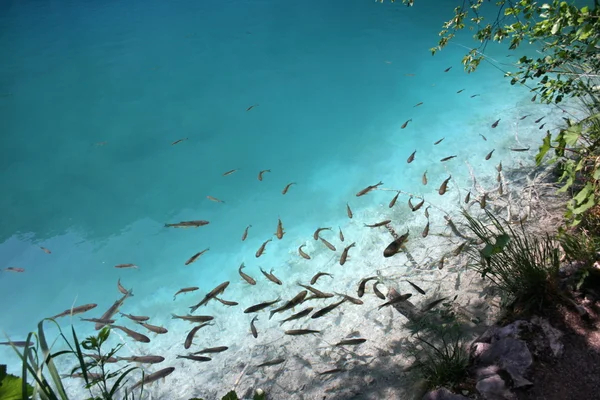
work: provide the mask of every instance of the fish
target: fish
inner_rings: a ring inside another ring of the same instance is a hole
[[[126,294],[125,294],[119,299],[102,315],[100,319],[105,320],[113,319],[112,318],[118,311],[126,299],[132,295],[132,290],[131,290]],[[95,326],[95,330],[99,330],[100,329],[105,325],[101,324],[98,324],[98,322]]]
[[[497,175],[497,182],[501,183],[501,176],[502,176],[500,172],[498,172]]]
[[[329,248],[330,250],[335,251],[336,251],[336,247],[326,240],[322,238],[319,238],[323,244]]]
[[[292,183],[287,184],[283,190],[282,193],[282,195],[285,195],[288,191],[291,186],[297,183],[293,182],[290,182]]]
[[[518,152],[522,152],[529,151],[530,149],[530,147],[526,147],[528,148],[510,148],[511,151]]]
[[[470,96],[472,98],[479,96],[481,95],[479,94],[475,94]]]
[[[212,360],[211,358],[203,356],[187,355],[179,355],[175,358],[180,359],[186,359],[194,361],[203,362],[207,362]]]
[[[260,311],[280,301],[282,299],[278,298],[277,299],[273,301],[269,301],[257,304],[250,307],[244,310],[244,313],[251,313]]]
[[[334,276],[329,273],[318,272],[318,273],[314,275],[311,279],[310,284],[313,285],[314,285],[321,276],[328,276],[332,278]]]
[[[34,345],[34,343],[33,342],[19,341],[7,341],[3,342],[0,342],[0,345],[12,346],[19,347],[23,347],[27,346],[29,347]]]
[[[341,229],[341,227],[339,227],[339,237],[341,242],[344,242],[345,239],[343,233]]]
[[[317,373],[322,376],[323,375],[327,375],[336,373],[340,372],[344,372],[347,371],[346,369],[342,368],[334,368],[332,369],[320,372]]]
[[[75,315],[83,313],[95,308],[98,305],[94,303],[89,303],[91,304],[86,304],[81,306],[75,307],[66,310],[61,313],[49,318],[54,319],[69,315]]]
[[[282,281],[272,274],[273,269],[268,273],[261,268],[260,269],[260,270],[267,279],[279,285],[282,285]]]
[[[378,279],[378,276],[372,276],[362,279],[359,283],[358,289],[357,293],[359,298],[363,297],[365,290],[366,283],[371,280]]]
[[[348,253],[350,249],[350,248],[355,247],[356,243],[354,241],[353,243],[346,247],[344,249],[340,257],[339,263],[341,264],[339,265],[344,265],[347,260],[348,260]]]
[[[275,235],[280,240],[282,239],[285,233],[282,223],[281,219],[279,217],[278,222],[278,223]]]
[[[280,307],[276,309],[270,311],[269,319],[271,319],[274,314],[277,313],[289,310],[302,303],[305,299],[308,292],[307,290],[304,290],[299,293],[296,296]]]
[[[230,306],[235,306],[239,304],[238,302],[230,301],[222,299],[218,297],[214,297],[214,299],[225,305]]]
[[[320,333],[320,331],[319,330],[303,329],[300,329],[296,330],[286,330],[284,333],[287,335],[303,335],[307,334]]]
[[[405,129],[407,127],[408,123],[412,121],[412,119],[410,119],[406,121],[401,127],[401,129]]]
[[[200,315],[196,316],[194,315],[184,315],[182,316],[174,314],[170,314],[172,315],[172,319],[180,319],[188,322],[197,323],[202,323],[214,320],[214,316],[206,316]]]
[[[401,248],[408,239],[409,233],[408,229],[407,232],[398,238],[388,245],[384,251],[384,257],[388,258],[396,254],[401,251]]]
[[[465,241],[456,248],[453,253],[454,256],[458,256],[461,253],[465,246],[465,245],[469,242]]]
[[[537,94],[536,94],[532,97],[531,102],[535,102],[536,98],[537,98]]]
[[[447,185],[451,178],[451,176],[449,176],[442,184],[439,189],[438,192],[440,195],[444,195],[446,193],[447,189]]]
[[[491,126],[491,128],[496,128],[498,125],[501,119],[499,119],[495,121]]]
[[[195,228],[209,224],[209,221],[203,220],[194,220],[192,221],[184,221],[177,223],[170,224],[168,223],[165,224],[165,227],[183,228],[192,227],[197,227]]]
[[[195,261],[202,255],[210,249],[208,248],[206,248],[206,249],[195,254],[191,257],[185,262],[185,265],[188,265],[194,262]]]
[[[541,129],[539,130],[543,129],[546,123],[542,124],[538,129]]]
[[[501,180],[499,180],[499,185],[498,192],[501,197],[503,194],[503,184]],[[500,179],[500,174],[498,174],[498,178]]]
[[[420,102],[418,103],[414,106],[412,107],[417,107],[423,104],[423,102]]]
[[[427,237],[429,232],[430,224],[429,219],[423,231],[422,232],[422,237],[425,238]]]
[[[364,195],[382,185],[383,185],[383,182],[380,181],[380,182],[374,185],[371,185],[363,189],[356,194],[356,197],[359,197]],[[349,216],[350,218],[351,212],[349,212]]]
[[[122,269],[131,268],[136,269],[140,268],[137,265],[129,263],[125,264],[121,264],[115,265],[115,268]]]
[[[232,174],[238,171],[240,169],[232,169],[234,170],[230,170],[222,174],[222,176],[227,176]]]
[[[484,193],[482,196],[481,200],[479,201],[480,205],[480,208],[483,209],[486,207],[487,201],[487,193]]]
[[[104,141],[100,142],[94,143],[94,147],[95,146],[99,147],[104,146],[108,144],[108,141]]]
[[[139,381],[131,387],[130,392],[142,385],[146,385],[165,377],[171,374],[175,369],[174,367],[168,367],[151,374],[145,376]]]
[[[254,316],[254,318],[252,319],[250,324],[251,332],[254,338],[256,338],[258,337],[258,333],[256,328],[254,324],[254,323],[258,318],[258,316]]]
[[[427,169],[423,174],[422,179],[422,183],[423,185],[427,185],[428,181],[427,176]]]
[[[219,347],[206,348],[199,351],[193,353],[193,355],[203,354],[218,353],[222,352],[227,350],[229,348],[226,346],[217,346]]]
[[[464,91],[466,89],[462,89],[456,92],[458,94]]]
[[[187,335],[184,344],[184,348],[188,350],[191,346],[196,333],[199,330],[203,327],[208,325],[210,323],[206,322],[199,325],[194,326]]]
[[[265,170],[263,170],[259,172],[258,176],[258,180],[261,181],[263,181],[263,174],[266,172],[271,172],[271,170],[269,169]]]
[[[309,255],[302,250],[302,247],[307,246],[304,244],[298,248],[298,253],[299,251],[300,256],[306,259],[310,260],[312,258]]]
[[[149,343],[150,339],[146,336],[140,333],[134,331],[125,327],[120,326],[116,325],[108,325],[112,328],[116,328],[122,331],[136,341],[142,342],[145,343]]]
[[[531,115],[529,114],[524,116],[523,116],[518,119],[523,120],[529,116]]]
[[[424,203],[424,199],[422,199],[422,201],[418,203],[418,204],[413,207],[412,206],[412,211],[415,212],[419,210],[423,205]]]
[[[485,159],[486,161],[490,159],[491,158],[493,153],[496,150],[494,149],[486,155]]]
[[[432,206],[428,206],[428,208],[427,206],[424,212],[425,217],[428,219],[429,219],[429,214],[428,209]]]
[[[465,203],[469,203],[471,194],[470,190],[465,197],[464,201]]]
[[[446,137],[444,137],[440,139],[433,144],[436,145],[437,145],[441,143],[445,138]]]
[[[415,158],[416,150],[409,156],[408,160],[407,158],[407,163],[411,163],[414,159]]]
[[[286,360],[282,358],[280,358],[278,359],[272,360],[264,362],[259,365],[255,366],[258,368],[260,368],[266,366],[272,366],[280,364],[284,362]]]
[[[172,146],[180,143],[186,140],[188,140],[188,138],[181,138],[183,139],[179,139],[171,143]]]
[[[451,156],[445,157],[440,160],[440,162],[444,162],[452,159],[457,157],[457,155],[455,155]]]
[[[329,227],[325,228],[319,228],[314,232],[313,236],[314,240],[318,240],[319,239],[319,235],[321,231],[326,230],[331,230],[331,228]]]
[[[302,318],[306,316],[312,312],[313,308],[314,307],[309,307],[299,312],[294,314],[287,318],[281,321],[280,322],[280,326],[281,326],[286,322]]]
[[[44,251],[46,254],[51,254],[51,251],[48,249],[44,247],[40,247],[40,249]]]
[[[350,339],[346,339],[339,342],[334,345],[335,346],[355,345],[361,344],[367,341],[367,339],[361,338],[354,338]]]
[[[226,204],[224,203],[226,202],[215,197],[209,195],[205,196],[210,200],[214,202]]]
[[[345,294],[337,293],[337,292],[335,293],[339,296],[342,296],[345,300],[357,305],[359,305],[364,304],[362,300],[354,298]]]
[[[125,361],[139,363],[145,363],[154,364],[164,362],[165,358],[161,356],[152,355],[148,355],[146,356],[140,356],[118,357],[114,357],[119,361]]]
[[[535,121],[536,124],[540,122],[546,117],[544,116],[542,116],[542,117],[536,120]]]
[[[399,196],[400,192],[399,190],[398,192],[394,197],[389,204],[389,208],[392,208],[395,204]]]
[[[425,291],[415,284],[408,280],[406,280],[412,287],[420,293],[420,294],[425,295],[426,293]]]
[[[499,173],[502,172],[502,162],[500,162],[498,166],[496,168]]]
[[[248,111],[249,111],[255,107],[259,105],[260,104],[255,104],[250,106],[245,110]]]
[[[450,67],[448,67],[448,68],[443,71],[446,72],[447,72],[451,70],[452,66]]]
[[[243,272],[242,271],[243,267],[244,269],[245,267],[244,263],[242,263],[239,268],[238,271],[240,275],[248,284],[252,285],[256,285],[256,280],[251,277]]]
[[[120,278],[118,281],[118,283],[117,287],[119,291],[123,294],[127,294],[129,291],[122,286],[120,282]],[[133,297],[133,294],[132,295]]]
[[[375,282],[373,285],[373,291],[376,296],[383,300],[387,299],[386,298],[384,294],[378,289],[377,290],[377,285],[378,285],[382,282]]]
[[[207,294],[205,296],[201,302],[196,305],[190,307],[191,311],[192,312],[193,312],[198,308],[201,306],[206,305],[210,300],[218,295],[222,294],[224,291],[228,286],[230,282],[228,281],[227,281],[220,284]]]
[[[315,298],[328,298],[333,297],[333,294],[325,293],[318,290],[310,286],[305,285],[298,283],[298,285],[308,290],[314,294]]]
[[[21,273],[25,272],[25,270],[24,268],[12,267],[8,267],[3,270],[9,272]]]
[[[397,304],[397,303],[405,301],[413,295],[410,293],[406,293],[406,294],[398,296],[394,298],[379,306],[378,309],[380,309],[386,306]]]
[[[81,321],[91,322],[98,323],[102,324],[103,326],[112,324],[116,321],[111,319],[105,320],[97,318],[80,318]]]
[[[353,217],[353,214],[351,209],[348,204],[347,202],[347,214],[350,219],[354,218]]]
[[[178,292],[176,292],[173,299],[174,301],[177,295],[182,293],[186,293],[198,290],[200,288],[198,287],[188,287],[180,289]]]
[[[269,239],[263,243],[257,251],[255,255],[256,257],[257,258],[258,258],[263,254],[265,253],[265,249],[267,244],[271,241],[273,240],[271,239]]]
[[[327,314],[336,308],[343,303],[347,301],[344,299],[340,301],[332,304],[321,309],[315,312],[310,318],[315,319]]]
[[[253,225],[248,225],[245,229],[243,234],[241,238],[242,241],[245,241],[248,235],[248,231],[252,226]]]
[[[480,133],[479,135],[481,136],[484,141],[487,141],[487,139],[484,135]]]
[[[147,329],[152,332],[158,334],[164,334],[168,333],[168,330],[166,328],[149,324],[142,322],[138,322],[138,324],[139,324]]]
[[[424,312],[426,312],[432,309],[443,301],[447,299],[447,297],[446,297],[433,301],[424,307],[423,307],[421,311]]]
[[[374,228],[383,226],[388,224],[391,223],[391,220],[385,220],[380,222],[372,224],[366,224],[365,222],[364,226],[367,227]]]
[[[445,257],[443,255],[439,261],[438,265],[438,269],[441,270],[442,270],[444,266]]]
[[[146,321],[150,319],[150,317],[144,316],[137,316],[129,314],[119,313],[121,316],[126,317],[133,321],[138,322],[142,322]]]

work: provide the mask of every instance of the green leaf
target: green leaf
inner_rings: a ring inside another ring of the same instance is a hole
[[[575,200],[576,204],[581,204],[587,199],[590,194],[593,194],[594,190],[593,186],[589,181],[577,194],[573,199]]]
[[[22,386],[23,382],[21,378],[10,374],[5,374],[4,370],[4,377],[2,377],[2,372],[0,372],[0,399],[5,400],[23,400]],[[33,395],[33,387],[26,383],[27,389],[26,394],[28,398]],[[5,371],[6,367],[7,366],[3,366]]]
[[[239,400],[239,399],[235,391],[231,391],[225,395],[221,400]]]
[[[575,124],[577,125],[573,125],[564,131],[564,138],[567,145],[572,146],[576,144],[581,136],[582,130],[582,126],[579,124]]]
[[[543,160],[544,157],[551,148],[551,137],[550,133],[547,133],[539,149],[539,151],[535,158],[537,166],[538,165],[539,166]]]
[[[596,204],[594,196],[589,196],[586,201],[577,207],[572,209],[573,214],[581,214],[591,208]]]

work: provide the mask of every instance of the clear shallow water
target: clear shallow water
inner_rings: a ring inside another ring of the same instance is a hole
[[[133,352],[169,354],[166,363],[178,368],[165,387],[156,388],[158,399],[176,386],[181,397],[216,392],[199,392],[185,380],[184,372],[206,371],[207,366],[175,360],[190,325],[170,320],[170,312],[183,313],[209,290],[226,279],[232,282],[223,298],[241,302],[235,309],[212,303],[205,312],[217,316],[217,324],[199,346],[209,347],[224,336],[240,346],[209,366],[225,385],[239,375],[235,362],[249,355],[265,358],[264,343],[278,339],[277,348],[284,346],[277,323],[261,316],[265,336],[255,340],[248,334],[249,317],[240,311],[257,302],[295,293],[294,282],[306,282],[320,269],[337,275],[331,289],[354,292],[357,281],[377,269],[403,271],[405,258],[384,259],[381,253],[390,240],[388,232],[363,227],[389,217],[398,232],[408,227],[419,233],[426,221],[422,214],[409,212],[404,195],[392,211],[386,206],[395,193],[382,190],[357,199],[355,192],[381,180],[384,186],[420,195],[446,211],[457,207],[459,190],[470,187],[467,161],[487,189],[495,186],[495,165],[501,160],[505,166],[531,163],[532,153],[511,153],[508,147],[520,147],[514,136],[535,149],[544,132],[532,121],[548,110],[529,101],[532,95],[524,88],[510,86],[497,68],[485,62],[475,74],[465,75],[459,63],[466,50],[453,44],[433,58],[427,50],[437,41],[440,24],[452,13],[453,2],[424,1],[412,8],[360,0],[286,3],[266,0],[218,2],[177,1],[173,2],[4,2],[0,18],[0,168],[2,223],[0,227],[0,266],[26,268],[25,274],[0,273],[1,329],[16,340],[23,337],[39,319],[59,313],[74,304],[97,303],[98,307],[85,317],[98,317],[117,299],[116,280],[135,290],[121,311],[152,316],[151,323],[169,328],[169,334],[154,338],[150,345],[128,344]],[[318,227],[341,227],[346,235],[345,244],[327,231],[323,236],[338,248],[335,254],[311,238]],[[371,315],[378,300],[374,297],[365,313],[346,312],[338,322],[349,332]],[[274,233],[280,217],[287,232],[283,240],[268,243],[266,254],[257,260],[254,252]],[[205,218],[211,225],[196,229],[165,229],[163,223]],[[256,287],[244,287],[236,271],[242,261],[259,283]],[[315,338],[296,339],[286,347],[290,353],[305,352]],[[264,281],[257,267],[274,271],[284,282],[283,288]],[[344,268],[336,263],[342,248],[355,240],[357,244]],[[512,60],[502,48],[490,46],[487,54],[502,64]],[[415,243],[415,253],[436,251],[436,240]],[[174,293],[184,286],[199,286],[201,291],[171,300]],[[7,349],[0,349],[0,357],[16,372],[16,357]],[[450,173],[454,179],[446,196],[436,194],[440,184]],[[183,264],[192,254],[209,247],[209,251],[189,267]],[[441,214],[432,217],[432,231],[445,229]],[[74,317],[74,322],[82,337],[93,330]],[[313,260],[299,258],[297,248],[304,243]],[[135,263],[140,270],[117,270],[114,264]],[[245,243],[239,239],[248,224],[253,225]],[[356,214],[350,221],[345,214],[347,201]],[[455,160],[440,164],[439,158],[457,154]],[[427,169],[429,184],[423,187],[420,177]],[[289,182],[297,182],[284,197],[281,192]],[[471,46],[467,34],[455,42]],[[416,149],[416,159],[408,165],[405,160]],[[258,170],[272,169],[258,182]],[[208,195],[224,200],[225,205],[209,201]],[[223,172],[236,168],[241,170],[224,178]],[[494,148],[493,159],[483,159]],[[174,140],[189,138],[173,147]],[[496,130],[490,125],[500,117]]]

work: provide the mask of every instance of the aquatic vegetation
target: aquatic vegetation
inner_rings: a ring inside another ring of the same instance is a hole
[[[33,388],[25,382],[26,390],[24,395],[22,391],[23,383],[22,378],[6,373],[6,365],[0,365],[0,399],[7,400],[20,400],[24,398],[29,398],[33,393]]]
[[[539,310],[552,301],[557,293],[557,281],[559,269],[559,248],[557,240],[548,235],[539,237],[525,230],[522,224],[519,231],[512,228],[509,223],[502,221],[488,210],[484,210],[488,222],[483,222],[466,212],[463,213],[467,220],[471,231],[486,245],[482,248],[471,247],[466,250],[471,260],[471,267],[487,279],[504,294],[508,296],[510,302],[513,306],[525,308],[531,310]]]

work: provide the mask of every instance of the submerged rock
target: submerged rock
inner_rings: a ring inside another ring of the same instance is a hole
[[[423,396],[422,400],[468,400],[468,398],[464,396],[457,394],[453,393],[447,389],[442,387],[436,390],[429,392]]]

